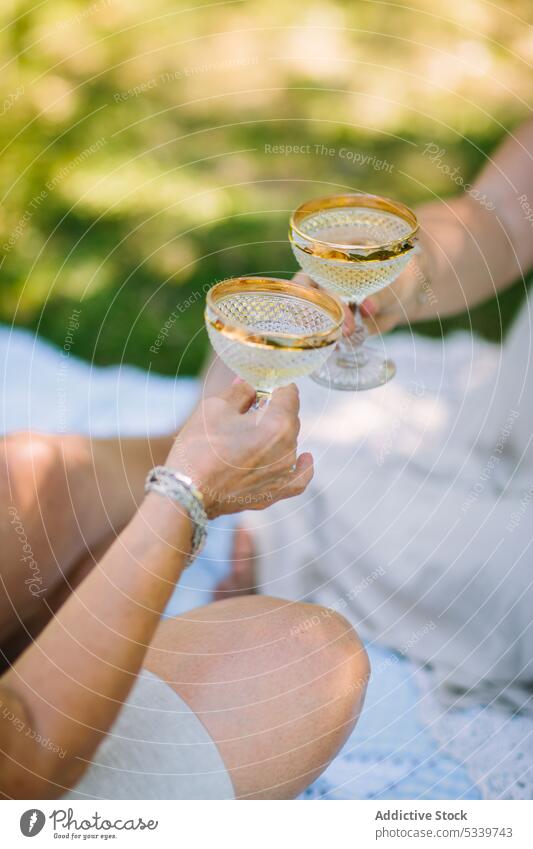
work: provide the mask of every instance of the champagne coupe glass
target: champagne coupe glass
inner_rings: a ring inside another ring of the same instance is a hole
[[[289,239],[295,256],[302,270],[321,286],[333,292],[349,305],[354,314],[356,328],[350,337],[342,337],[331,360],[319,367],[311,377],[317,382],[330,388],[353,391],[373,388],[384,384],[395,374],[396,368],[392,361],[384,358],[376,351],[364,345],[368,333],[359,315],[359,306],[364,299],[392,283],[408,264],[416,248],[416,237],[419,225],[416,216],[408,207],[391,199],[364,193],[355,193],[311,200],[300,206],[293,214],[290,221]]]
[[[210,289],[206,298],[205,321],[210,341],[215,351],[230,369],[253,386],[257,391],[256,408],[266,403],[273,389],[288,384],[320,367],[330,355],[342,333],[343,309],[340,301],[325,292],[306,288],[296,283],[276,278],[258,277],[237,277],[220,282]]]

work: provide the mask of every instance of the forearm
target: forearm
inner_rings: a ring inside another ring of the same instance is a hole
[[[26,795],[25,788],[39,786],[42,794],[46,793],[46,780],[70,786],[78,779],[104,733],[108,730],[134,682],[165,605],[183,569],[191,538],[190,521],[177,505],[154,494],[147,498],[136,516],[116,541],[98,566],[85,580],[46,628],[37,642],[32,645],[0,682],[19,702],[24,724],[67,754],[62,760],[34,742],[35,735],[11,733],[11,759],[0,772],[12,795]],[[51,786],[46,794],[59,795],[62,788]],[[31,777],[32,771],[43,778],[43,782]],[[0,789],[6,790],[0,778]]]
[[[528,122],[508,136],[492,156],[467,193],[455,199],[427,204],[418,210],[421,223],[421,246],[420,269],[417,276],[419,298],[409,308],[409,318],[413,320],[441,317],[463,311],[491,297],[525,275],[533,265],[533,235],[531,215],[533,204],[533,122]]]
[[[463,312],[490,298],[513,283],[520,273],[508,235],[494,212],[486,209],[468,196],[463,196],[445,203],[441,202],[425,205],[418,212],[421,223],[420,254],[413,268],[407,272],[414,277],[416,300],[408,306],[409,320],[418,321],[444,317]]]

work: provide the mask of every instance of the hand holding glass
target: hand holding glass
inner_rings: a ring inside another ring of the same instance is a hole
[[[391,284],[404,269],[412,257],[416,246],[416,236],[419,224],[415,215],[405,204],[371,194],[355,193],[312,200],[299,207],[291,216],[289,237],[294,254],[302,270],[321,286],[337,295],[352,308],[357,327],[350,337],[341,339],[333,357],[311,376],[316,382],[334,389],[357,390],[372,388],[386,383],[395,373],[395,366],[390,360],[384,359],[375,351],[363,345],[368,332],[358,316],[358,307],[365,298]]]

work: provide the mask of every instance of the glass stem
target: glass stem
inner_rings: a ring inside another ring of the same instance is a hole
[[[257,410],[262,408],[266,406],[269,401],[272,393],[268,391],[256,390],[256,398],[254,402],[251,407],[252,410]]]
[[[363,366],[368,362],[368,358],[363,346],[368,335],[368,331],[360,315],[359,308],[356,303],[350,303],[349,306],[354,318],[355,327],[352,333],[348,336],[342,336],[338,344],[337,364],[349,368]]]

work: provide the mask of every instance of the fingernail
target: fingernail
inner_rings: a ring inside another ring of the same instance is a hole
[[[232,382],[232,385],[244,383],[245,381],[241,378],[237,376]]]

